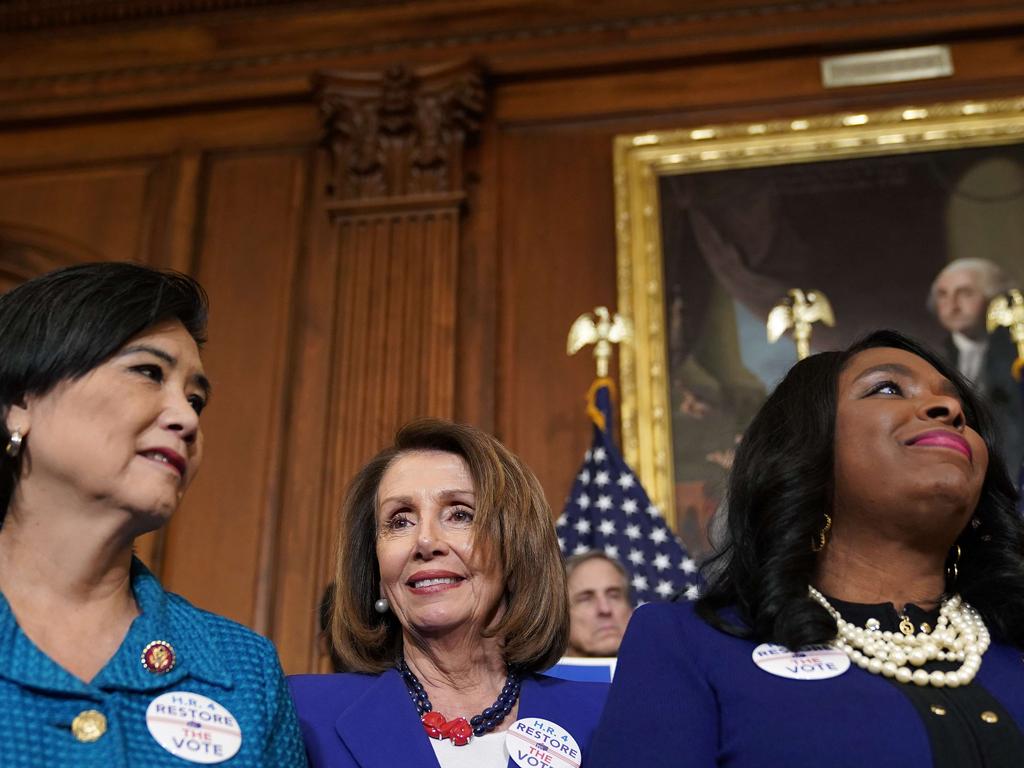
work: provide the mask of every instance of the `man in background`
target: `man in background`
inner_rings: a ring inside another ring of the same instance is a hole
[[[596,550],[567,558],[566,565],[570,610],[570,636],[567,656],[607,657],[616,656],[632,612],[628,576],[624,567],[616,560]]]
[[[1020,465],[1024,452],[1024,405],[1020,401],[1018,386],[1012,377],[1011,367],[1016,357],[1016,349],[1006,328],[1000,328],[990,335],[985,328],[987,308],[991,299],[1011,287],[1003,270],[993,262],[979,258],[962,258],[950,262],[936,277],[932,285],[927,305],[948,334],[943,350],[948,360],[956,365],[959,371],[972,381],[985,396],[992,410],[1001,434],[1001,453],[1012,475]]]

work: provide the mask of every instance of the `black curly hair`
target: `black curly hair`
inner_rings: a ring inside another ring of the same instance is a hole
[[[708,585],[696,608],[705,621],[731,634],[796,648],[829,642],[838,634],[835,620],[807,594],[817,559],[809,544],[821,527],[822,515],[832,509],[835,424],[838,378],[851,359],[861,351],[881,347],[902,349],[925,360],[955,385],[966,420],[986,442],[990,458],[974,517],[979,525],[967,525],[957,540],[962,552],[956,589],[983,617],[993,635],[1018,646],[1024,646],[1024,522],[1016,511],[1017,493],[997,449],[996,425],[976,390],[958,371],[925,346],[893,330],[879,330],[866,336],[844,350],[817,354],[797,363],[765,402],[739,443],[729,482],[723,540],[704,567]]]

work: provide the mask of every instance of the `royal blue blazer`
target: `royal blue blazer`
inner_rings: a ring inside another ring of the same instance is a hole
[[[394,669],[374,675],[352,673],[291,676],[288,680],[312,768],[439,768],[435,754],[420,722],[403,680]],[[578,741],[585,764],[593,734],[605,701],[609,685],[561,680],[541,675],[532,675],[522,679],[518,718],[537,717],[551,721],[566,729]],[[510,759],[508,768],[517,768]]]
[[[842,675],[824,680],[793,680],[774,675],[757,667],[751,656],[758,644],[719,632],[696,615],[692,604],[661,603],[643,606],[634,613],[620,649],[616,673],[600,725],[591,747],[588,768],[622,768],[626,766],[708,768],[931,768],[933,761],[927,727],[909,699],[894,683],[853,665]],[[984,656],[976,679],[1006,710],[1018,726],[1024,725],[1024,666],[1020,649],[993,642]]]

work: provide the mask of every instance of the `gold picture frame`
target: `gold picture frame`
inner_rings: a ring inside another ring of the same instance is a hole
[[[634,323],[634,343],[623,345],[620,354],[622,436],[624,455],[673,529],[679,531],[675,498],[672,421],[670,408],[661,206],[658,183],[666,176],[927,152],[1010,145],[1024,141],[1024,97],[1000,100],[955,102],[928,106],[909,106],[879,111],[820,115],[790,120],[698,127],[618,136],[614,144],[614,186],[616,211],[618,310]],[[825,288],[813,285],[794,285],[801,288]]]

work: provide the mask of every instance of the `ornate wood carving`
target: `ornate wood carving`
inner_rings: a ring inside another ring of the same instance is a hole
[[[326,564],[332,562],[336,509],[353,474],[391,439],[398,426],[419,416],[455,417],[456,339],[459,252],[465,188],[464,150],[479,126],[485,104],[481,69],[465,62],[412,69],[399,66],[374,74],[322,73],[314,81],[324,124],[322,182],[325,213],[330,217],[332,261],[336,264],[330,388],[323,475],[326,479],[322,519],[329,522],[321,538],[308,544],[318,552],[310,561],[322,566],[313,576],[321,589]]]
[[[467,138],[478,129],[484,106],[484,90],[480,69],[469,62],[425,67],[415,70],[397,65],[380,74],[321,73],[313,80],[325,127],[324,145],[330,160],[328,196],[336,202],[457,193],[463,189],[463,151]]]

